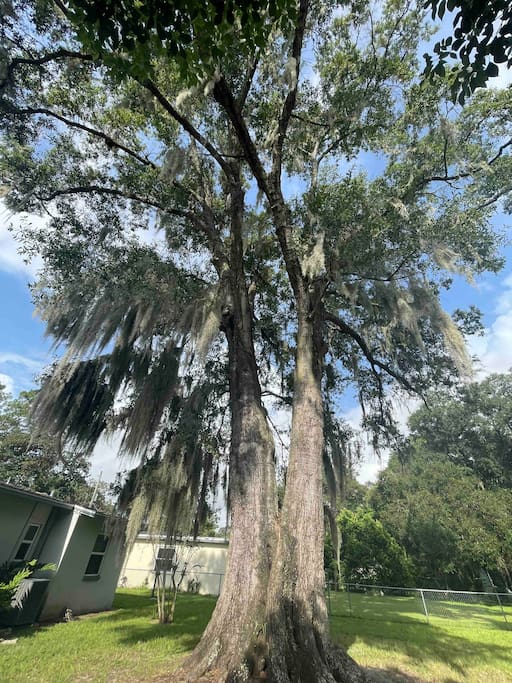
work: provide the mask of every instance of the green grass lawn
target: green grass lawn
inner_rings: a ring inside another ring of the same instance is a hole
[[[172,682],[172,670],[183,656],[192,650],[204,628],[215,603],[214,598],[191,595],[179,595],[174,625],[161,626],[153,621],[154,605],[147,590],[126,589],[118,592],[113,611],[79,618],[74,622],[19,629],[14,635],[18,637],[16,645],[0,646],[0,683],[140,683],[168,675]],[[428,625],[416,619],[403,623],[391,621],[389,600],[382,599],[376,613],[358,617],[331,616],[332,637],[345,646],[354,658],[369,669],[381,671],[381,680],[406,681],[429,681],[439,683],[498,683],[512,681],[512,632],[498,627],[490,628],[474,620],[437,619]],[[417,613],[405,602],[399,605],[405,616]]]

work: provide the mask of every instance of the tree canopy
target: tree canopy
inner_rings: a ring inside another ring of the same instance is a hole
[[[435,44],[436,64],[430,55],[425,55],[427,63],[426,74],[447,76],[451,87],[452,97],[462,103],[478,88],[485,86],[489,78],[499,75],[499,65],[505,65],[509,69],[512,65],[512,10],[508,0],[491,0],[484,3],[473,0],[426,0],[425,7],[431,8],[432,18],[444,19],[446,11],[453,14],[453,35],[444,38]]]
[[[487,570],[495,574],[497,585],[510,587],[512,563],[512,536],[508,519],[508,511],[512,502],[511,493],[508,489],[489,490],[482,488],[478,479],[468,468],[450,461],[448,457],[418,449],[405,465],[394,454],[370,495],[370,505],[385,528],[406,551],[413,564],[414,581],[417,586],[481,590],[481,572]]]
[[[412,414],[409,421],[410,431],[410,440],[409,447],[413,450],[428,450],[442,454],[454,463],[467,467],[478,477],[485,487],[512,487],[512,374],[493,374],[481,381],[463,384],[453,391],[445,394],[439,392],[429,400],[429,405],[419,409]]]
[[[0,29],[7,51],[2,55],[0,168],[10,208],[49,214],[48,227],[22,229],[25,250],[41,254],[46,265],[34,294],[50,333],[67,351],[44,386],[36,412],[39,419],[87,451],[109,426],[124,428],[123,449],[143,462],[136,485],[150,493],[141,509],[160,502],[169,519],[188,519],[214,478],[223,422],[217,407],[229,408],[229,497],[232,515],[228,573],[213,618],[184,675],[193,680],[216,666],[223,681],[236,671],[283,680],[310,680],[342,670],[346,679],[359,680],[360,673],[347,656],[329,644],[323,582],[323,463],[332,469],[344,461],[331,440],[326,450],[323,431],[336,427],[341,394],[349,384],[357,392],[377,441],[392,421],[392,390],[423,391],[430,386],[449,384],[470,368],[462,333],[474,329],[475,315],[459,311],[453,320],[442,310],[439,297],[454,272],[469,276],[501,267],[500,239],[491,223],[492,211],[510,192],[511,97],[507,92],[480,93],[464,109],[452,104],[446,83],[421,86],[417,51],[424,28],[422,12],[393,1],[381,7],[300,1],[293,22],[273,22],[259,49],[248,41],[238,53],[207,53],[208,73],[191,84],[180,59],[169,59],[167,40],[153,25],[125,31],[123,26],[149,7],[137,4],[103,25],[85,16],[85,35],[66,19],[67,6],[14,2]],[[284,498],[278,509],[273,440],[262,396],[266,393],[293,406]],[[361,162],[367,155],[382,172],[370,173]],[[304,69],[309,49],[314,57],[314,74]],[[234,21],[234,35],[243,36],[244,28]],[[150,63],[142,75],[140,54]]]

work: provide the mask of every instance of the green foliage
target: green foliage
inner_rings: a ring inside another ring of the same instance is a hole
[[[430,398],[428,407],[422,407],[412,414],[409,421],[411,433],[409,446],[413,449],[434,451],[443,454],[453,462],[471,469],[482,482],[485,487],[503,487],[512,488],[512,374],[494,374],[481,381],[461,385],[457,390],[449,393],[438,392]]]
[[[32,560],[22,563],[18,563],[14,566],[10,563],[6,563],[0,567],[0,614],[14,607],[20,610],[27,595],[22,589],[24,580],[28,579],[36,571],[49,571],[55,569],[55,565],[51,564],[42,565],[38,565],[37,560]]]
[[[298,292],[307,299],[308,311],[318,317],[315,363],[325,364],[326,406],[337,410],[339,395],[351,384],[363,405],[366,425],[381,437],[392,421],[392,406],[384,391],[398,384],[411,392],[451,383],[470,366],[461,333],[478,323],[476,311],[451,319],[441,308],[440,295],[456,272],[467,277],[501,268],[501,239],[490,222],[494,208],[510,192],[511,93],[481,93],[463,110],[451,105],[446,83],[419,86],[418,42],[423,36],[423,13],[393,0],[383,5],[316,3],[293,26],[282,2],[269,5],[271,19],[256,27],[252,9],[243,25],[237,23],[244,9],[226,3],[220,17],[208,2],[192,17],[195,3],[177,5],[183,14],[155,13],[149,3],[109,3],[99,22],[95,3],[72,2],[57,14],[48,3],[17,2],[0,32],[7,49],[2,58],[0,171],[10,189],[6,201],[13,210],[50,211],[49,226],[22,229],[25,251],[43,256],[45,271],[34,293],[51,335],[67,349],[64,359],[49,377],[38,404],[38,417],[85,451],[108,429],[123,428],[125,451],[142,462],[128,482],[132,533],[150,512],[156,529],[165,518],[175,525],[189,522],[215,484],[228,428],[218,410],[227,411],[228,371],[236,368],[224,345],[233,324],[243,326],[245,351],[256,345],[260,385],[274,389],[277,373],[286,402],[292,396]],[[340,487],[340,469],[346,467],[347,457],[333,437],[324,452],[330,494]],[[392,571],[384,561],[400,554],[374,520],[363,518],[385,555],[369,564],[371,571]],[[230,40],[261,29],[255,42],[220,56],[211,46],[225,39]],[[302,39],[313,51],[315,79],[300,73]],[[246,320],[235,317],[233,292],[247,292]],[[284,201],[282,178],[299,188],[294,201]],[[362,169],[366,153],[383,172],[369,174]],[[231,396],[232,406],[243,396],[244,387],[236,386]],[[327,432],[335,436],[344,430],[333,418]],[[181,39],[201,31],[193,45]],[[244,204],[233,220],[235,199]],[[258,198],[244,191],[258,185]]]
[[[438,56],[435,65],[431,55],[425,54],[427,65],[425,71],[426,75],[443,77],[447,74],[453,99],[463,103],[468,96],[478,88],[485,86],[489,78],[497,76],[499,72],[498,65],[502,64],[510,68],[512,64],[512,11],[510,3],[506,0],[489,0],[483,3],[473,0],[426,0],[425,7],[431,9],[432,17],[442,20],[446,11],[455,13],[453,17],[453,35],[443,39],[434,46],[434,53]],[[447,70],[448,60],[456,60],[455,66]]]
[[[343,580],[350,583],[358,583],[391,586],[406,586],[411,585],[412,577],[412,565],[404,550],[384,527],[380,521],[374,517],[372,511],[361,507],[353,511],[344,508],[338,516],[337,520],[341,535],[341,559]]]
[[[108,0],[100,6],[92,0],[72,0],[68,3],[58,4],[77,29],[78,38],[87,49],[92,50],[94,56],[115,69],[121,76],[128,73],[138,79],[154,75],[157,60],[172,59],[179,67],[181,75],[185,82],[196,84],[205,78],[209,80],[225,57],[234,50],[240,55],[251,54],[255,48],[264,48],[270,32],[278,27],[285,29],[293,24],[296,16],[296,3],[289,0],[249,0],[241,4],[230,0],[223,2],[192,0],[174,0],[137,2],[133,0]]]
[[[376,516],[399,543],[404,547],[415,566],[416,583],[421,586],[481,589],[480,572],[483,567],[494,572],[501,586],[510,584],[510,571],[512,567],[512,537],[508,516],[512,498],[510,490],[485,490],[469,468],[452,462],[445,456],[416,449],[403,465],[397,456],[392,456],[386,469],[381,475],[372,493],[370,501]]]
[[[30,415],[39,391],[22,392],[15,400],[3,392],[0,396],[0,480],[47,494],[53,493],[56,498],[76,504],[88,505],[95,487],[89,480],[90,463],[84,456],[63,448],[60,439],[50,430],[35,429],[30,423]],[[99,509],[108,509],[109,505],[105,497],[105,491],[100,488],[95,501],[95,506]]]

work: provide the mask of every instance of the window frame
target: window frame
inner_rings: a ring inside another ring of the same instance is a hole
[[[16,551],[13,557],[13,562],[24,562],[33,558],[28,558],[29,551],[32,549],[39,535],[40,530],[42,525],[38,523],[34,523],[30,522],[26,527],[22,538],[19,543]],[[31,528],[35,528],[35,531],[30,538],[26,538]],[[21,550],[24,545],[26,545],[26,549],[22,556],[19,556]]]
[[[100,572],[104,557],[108,549],[110,539],[108,535],[99,532],[96,537],[92,550],[89,555],[85,569],[83,578],[87,580],[99,579],[101,575]],[[100,558],[96,572],[87,571],[91,562],[94,558]],[[103,550],[95,550],[100,539],[104,539]]]

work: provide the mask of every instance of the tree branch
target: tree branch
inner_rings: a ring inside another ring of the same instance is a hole
[[[216,227],[215,215],[210,205],[206,199],[201,197],[193,190],[185,186],[178,181],[173,181],[173,185],[190,196],[200,205],[204,220],[200,222],[194,213],[194,217],[197,226],[206,236],[212,255],[213,261],[219,275],[223,267],[226,263],[226,257],[223,244],[219,232]]]
[[[410,392],[415,394],[419,393],[410,383],[407,379],[395,371],[387,364],[376,358],[373,354],[364,338],[354,329],[339,317],[325,310],[324,309],[323,316],[324,320],[336,326],[340,331],[353,339],[359,347],[370,364],[371,368],[381,386],[382,382],[380,375],[375,368],[379,368],[395,379]]]
[[[87,186],[76,186],[54,191],[47,195],[39,195],[34,192],[34,196],[40,201],[45,202],[51,201],[61,196],[65,196],[77,194],[104,194],[118,197],[138,202],[157,209],[165,213],[192,220],[198,219],[195,214],[189,211],[165,206],[150,198],[142,197],[134,193],[122,191],[114,188],[96,185],[89,185]]]
[[[175,120],[180,124],[185,131],[205,149],[207,150],[212,157],[219,165],[229,178],[231,171],[229,163],[224,159],[220,153],[193,125],[189,120],[177,111],[177,110],[169,101],[152,80],[147,79],[140,83],[144,87],[150,92],[161,105],[171,116]]]
[[[116,140],[102,131],[93,128],[85,124],[75,121],[49,109],[43,108],[26,108],[22,109],[14,109],[13,112],[25,115],[43,115],[57,119],[66,125],[83,131],[95,137],[102,139],[109,149],[114,148],[121,150],[144,165],[149,166],[155,169],[158,168],[152,161],[140,155],[136,152],[122,143]]]
[[[474,172],[473,170],[465,171],[449,176],[447,172],[446,163],[446,145],[444,153],[445,159],[444,163],[445,167],[445,176],[433,176],[426,178],[424,178],[419,182],[418,187],[420,188],[429,183],[434,181],[443,182],[452,182],[473,176]],[[494,157],[491,158],[487,163],[488,166],[492,166],[502,155],[505,149],[506,149],[512,145],[512,139],[501,145]]]
[[[237,138],[244,153],[246,159],[257,182],[259,188],[269,199],[269,191],[267,175],[251,137],[245,121],[227,83],[223,76],[215,83],[213,93],[216,101],[223,107],[229,118],[233,126]]]
[[[307,15],[309,6],[309,0],[300,0],[296,28],[294,36],[290,58],[294,60],[295,74],[294,83],[288,92],[285,99],[279,120],[277,136],[273,146],[272,159],[272,175],[275,182],[280,182],[282,159],[282,151],[290,119],[296,104],[300,71],[300,62]]]
[[[260,51],[258,48],[255,53],[254,57],[248,70],[246,76],[242,89],[237,101],[237,108],[242,111],[249,93],[259,60],[260,56]]]
[[[93,59],[92,55],[82,53],[63,49],[60,49],[37,58],[14,58],[8,66],[6,76],[0,82],[0,90],[4,88],[11,78],[17,66],[22,65],[37,66],[41,66],[52,61],[69,58],[80,59],[84,61],[92,61]]]

